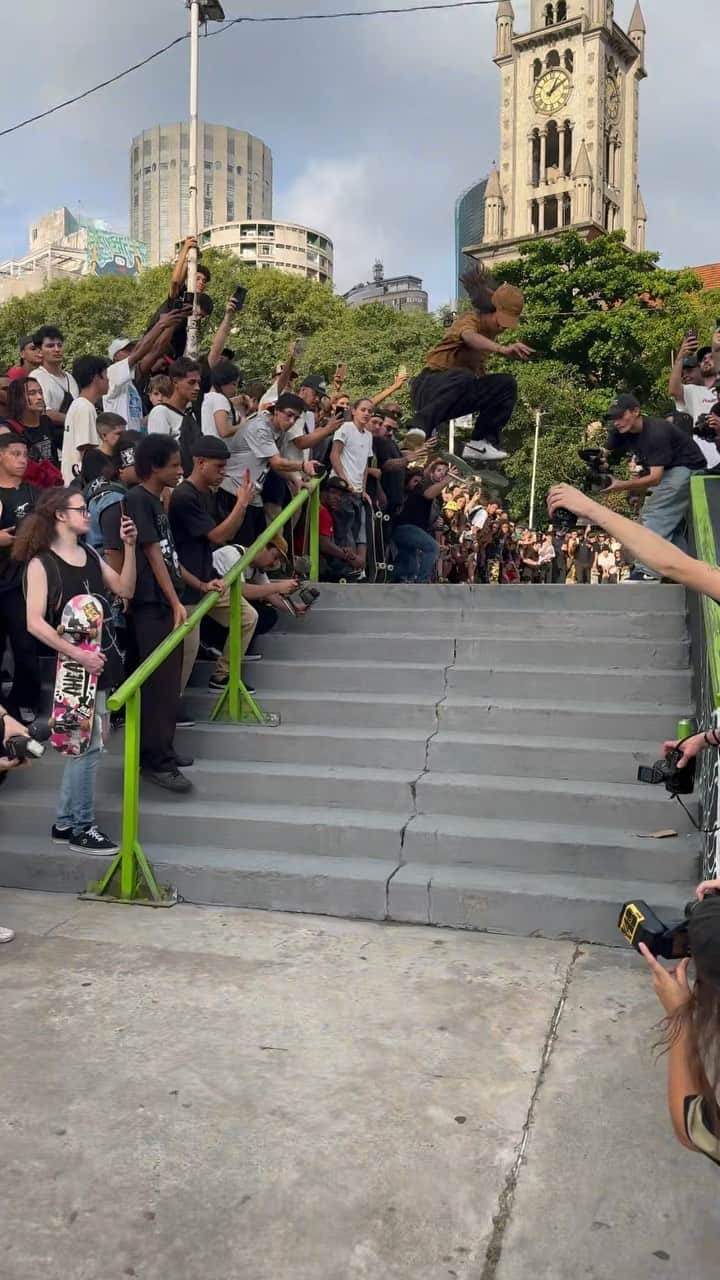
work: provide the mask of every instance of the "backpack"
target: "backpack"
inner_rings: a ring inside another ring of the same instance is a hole
[[[193,457],[193,448],[203,437],[201,427],[192,413],[184,413],[182,420],[178,441],[184,476],[189,476],[193,469],[194,462]]]
[[[86,539],[87,544],[101,556],[104,550],[103,536],[100,521],[101,514],[111,507],[123,501],[126,495],[126,487],[114,482],[105,482],[99,492],[95,482],[86,489],[84,495],[87,505],[90,518],[90,526]]]

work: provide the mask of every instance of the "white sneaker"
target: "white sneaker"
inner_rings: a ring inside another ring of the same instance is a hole
[[[14,940],[15,934],[13,930],[6,927],[0,927],[0,944],[4,943],[8,943]]]
[[[500,449],[486,441],[480,440],[471,440],[465,446],[463,450],[463,458],[469,461],[483,461],[487,462],[504,460],[508,456],[506,452]]]

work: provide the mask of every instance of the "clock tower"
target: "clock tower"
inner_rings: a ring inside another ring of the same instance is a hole
[[[463,251],[488,265],[517,256],[521,243],[571,227],[590,237],[608,231],[624,229],[628,247],[637,251],[645,248],[646,213],[638,183],[639,86],[646,73],[644,63],[646,27],[638,0],[626,34],[614,20],[613,0],[531,0],[530,30],[523,34],[515,32],[512,0],[498,0],[496,61],[501,77],[500,159],[491,173],[486,192],[485,227],[482,242]]]

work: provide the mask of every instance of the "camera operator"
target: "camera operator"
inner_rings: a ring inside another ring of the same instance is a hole
[[[670,375],[668,388],[678,411],[687,413],[692,419],[695,441],[706,459],[707,466],[713,468],[720,465],[720,451],[712,435],[720,429],[720,416],[713,412],[717,408],[720,397],[717,374],[714,367],[712,347],[697,349],[697,338],[693,331],[689,331],[681,345]],[[704,429],[703,434],[698,435],[698,428]]]
[[[633,395],[623,394],[614,399],[608,410],[607,417],[610,427],[606,453],[629,453],[635,455],[642,464],[645,474],[625,480],[612,480],[604,493],[620,492],[645,497],[640,516],[641,525],[664,538],[681,540],[690,498],[690,482],[692,475],[706,469],[706,460],[694,440],[673,423],[663,419],[646,417],[642,414],[640,404]],[[658,578],[642,560],[637,559],[627,582],[654,581]]]
[[[29,738],[28,732],[23,724],[11,717],[5,708],[0,704],[0,723],[2,727],[2,735],[3,751],[0,755],[0,783],[4,782],[10,770],[27,766],[29,762],[20,760],[17,756],[11,757],[5,753],[9,739],[19,737]],[[11,942],[15,938],[14,930],[0,926],[0,944]]]
[[[675,968],[665,969],[643,942],[639,947],[653,974],[654,988],[665,1013],[664,1040],[668,1056],[668,1105],[673,1128],[678,1141],[689,1150],[704,1154],[720,1165],[720,897],[706,895],[720,889],[720,881],[701,883],[696,892],[698,900],[688,918],[688,942],[697,975],[691,989],[688,978],[689,958],[682,959]]]

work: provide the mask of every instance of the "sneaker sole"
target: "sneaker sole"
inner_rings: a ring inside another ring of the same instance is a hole
[[[51,842],[53,845],[60,846],[64,847],[70,845],[70,838],[64,839],[57,837],[51,837]]]
[[[68,848],[72,851],[81,854],[85,854],[89,856],[102,857],[106,857],[113,856],[119,852],[119,846],[114,846],[105,850],[97,850],[88,848],[70,843]]]

